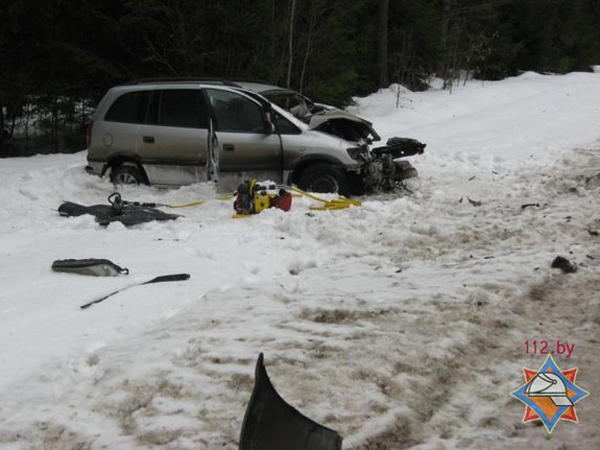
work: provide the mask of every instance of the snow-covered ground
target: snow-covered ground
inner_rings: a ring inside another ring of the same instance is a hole
[[[124,199],[177,203],[208,199],[203,206],[178,211],[184,216],[170,223],[152,223],[128,229],[117,223],[103,229],[89,217],[64,219],[55,211],[63,199],[85,204],[104,203],[114,188],[106,181],[84,174],[85,153],[0,160],[0,449],[235,449],[245,408],[253,385],[254,361],[262,350],[273,383],[285,399],[313,419],[341,432],[345,449],[533,449],[600,448],[599,412],[600,238],[588,232],[600,230],[600,73],[543,76],[530,73],[498,82],[471,82],[452,91],[401,92],[401,108],[395,109],[395,93],[389,89],[359,100],[352,110],[373,121],[384,138],[396,135],[416,138],[428,144],[425,155],[410,158],[421,174],[411,196],[400,193],[364,197],[363,207],[331,212],[310,212],[311,200],[295,199],[291,212],[271,210],[246,220],[231,220],[232,208],[203,184],[169,191],[145,187],[121,189]],[[525,354],[524,341],[560,339],[576,346],[572,357],[556,356],[559,367],[579,367],[578,383],[593,394],[576,405],[580,424],[560,423],[551,435],[542,428],[521,422],[524,406],[508,394],[522,384],[522,367],[538,368],[545,358]],[[55,258],[107,258],[130,269],[129,277],[97,278],[54,273],[49,268]],[[190,272],[190,281],[135,287],[83,311],[78,306],[119,288],[167,273]],[[549,266],[557,254],[580,263],[578,273],[565,275]]]

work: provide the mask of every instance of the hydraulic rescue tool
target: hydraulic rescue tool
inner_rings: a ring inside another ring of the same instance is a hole
[[[278,188],[273,185],[269,186],[258,184],[255,179],[250,181],[246,181],[239,185],[234,203],[234,207],[237,216],[247,216],[259,213],[265,209],[272,208],[277,208],[285,211],[289,211],[291,207],[292,197],[291,193],[281,187],[276,193],[272,192]]]

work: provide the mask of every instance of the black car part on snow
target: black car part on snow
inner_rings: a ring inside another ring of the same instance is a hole
[[[556,268],[560,269],[564,273],[574,273],[577,271],[578,267],[576,263],[572,262],[565,258],[561,256],[557,256],[553,261],[551,265],[552,268]]]
[[[57,260],[52,263],[52,270],[56,272],[62,272],[93,276],[117,276],[121,274],[128,275],[130,270],[121,267],[109,260],[105,259],[91,259],[69,259]]]
[[[239,450],[341,450],[342,438],[338,433],[317,423],[303,415],[285,401],[277,392],[271,383],[265,368],[263,355],[261,352],[256,363],[255,376],[255,385],[245,414],[240,437]]]
[[[70,202],[64,202],[58,209],[59,214],[64,217],[75,217],[87,214],[95,216],[97,222],[102,226],[106,226],[113,222],[120,222],[127,226],[131,226],[152,221],[161,221],[174,220],[181,216],[172,214],[168,214],[156,209],[142,205],[134,205],[129,203],[124,203],[119,194],[115,193],[108,197],[110,205],[99,205],[85,206]]]

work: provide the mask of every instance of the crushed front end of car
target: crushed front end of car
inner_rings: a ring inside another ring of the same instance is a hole
[[[292,90],[261,83],[235,82],[242,87],[261,94],[268,100],[307,125],[309,129],[336,137],[353,146],[347,149],[348,154],[357,164],[352,167],[345,163],[341,165],[352,184],[352,193],[357,194],[369,193],[392,189],[406,179],[416,177],[418,172],[410,163],[402,158],[423,153],[426,144],[410,138],[395,137],[388,140],[385,146],[373,147],[373,143],[382,139],[374,129],[371,122],[332,106],[314,102],[303,94]]]
[[[426,144],[414,139],[397,137],[389,138],[385,146],[372,147],[372,143],[381,139],[370,122],[357,116],[338,110],[333,110],[312,114],[309,125],[312,129],[333,135],[350,142],[355,142],[358,146],[348,148],[347,151],[350,157],[360,163],[359,173],[352,174],[356,194],[391,190],[404,180],[418,176],[416,169],[408,161],[399,159],[410,156],[423,154]]]
[[[369,144],[365,143],[357,147],[348,148],[348,154],[354,159],[360,162],[360,172],[354,176],[358,185],[357,193],[370,193],[391,190],[404,180],[417,176],[417,170],[407,161],[398,159],[423,153],[426,144],[413,139],[395,137],[388,140],[385,146],[370,148]]]

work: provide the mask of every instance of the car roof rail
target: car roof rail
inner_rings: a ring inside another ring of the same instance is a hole
[[[184,77],[157,77],[153,78],[145,78],[135,79],[125,84],[130,85],[150,83],[197,83],[212,84],[229,86],[236,87],[240,87],[235,83],[228,80],[217,78],[212,78],[210,77],[206,78]]]

